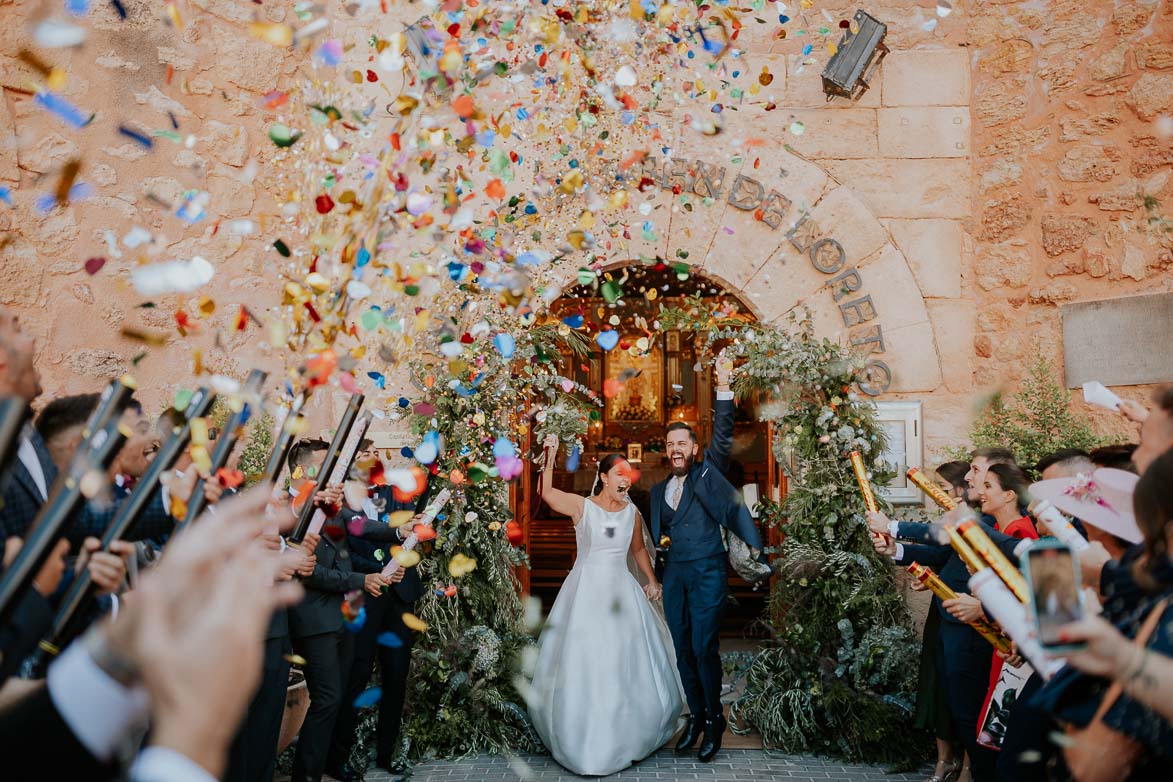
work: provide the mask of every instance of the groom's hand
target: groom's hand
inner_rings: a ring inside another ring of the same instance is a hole
[[[662,597],[662,587],[657,583],[653,582],[644,586],[643,589],[646,597],[651,601],[659,601]]]

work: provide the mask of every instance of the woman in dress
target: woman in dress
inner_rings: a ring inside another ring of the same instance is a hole
[[[663,617],[651,604],[661,598],[661,589],[655,577],[644,522],[628,497],[632,469],[620,454],[610,454],[600,462],[592,497],[584,497],[553,488],[553,464],[557,444],[554,440],[541,477],[542,497],[556,512],[570,516],[575,526],[578,558],[560,590],[540,639],[529,707],[536,730],[556,760],[567,769],[581,775],[611,775],[655,752],[674,735],[683,707],[683,692],[672,651],[671,639]]]

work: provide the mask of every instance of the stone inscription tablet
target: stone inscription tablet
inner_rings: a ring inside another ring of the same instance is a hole
[[[1063,327],[1065,378],[1067,387],[1075,388],[1088,381],[1099,381],[1108,386],[1173,382],[1173,293],[1156,294],[1064,305],[1061,309]]]

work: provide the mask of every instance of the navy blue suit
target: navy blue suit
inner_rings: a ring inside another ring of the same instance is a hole
[[[718,636],[727,590],[726,554],[720,530],[723,526],[754,548],[762,548],[759,533],[738,492],[722,474],[727,468],[732,442],[734,410],[733,400],[716,401],[712,439],[701,463],[694,463],[687,475],[677,508],[673,511],[665,494],[671,478],[652,486],[650,504],[652,538],[658,544],[664,534],[670,538],[663,576],[663,605],[675,648],[678,668],[691,714],[713,719],[722,714],[720,699],[722,676]]]
[[[403,613],[414,612],[416,602],[425,592],[417,567],[404,570],[404,578],[377,598],[367,597],[365,601],[367,616],[365,624],[356,634],[354,651],[341,706],[334,728],[327,768],[338,769],[348,758],[354,743],[359,711],[352,704],[368,685],[376,657],[380,664],[382,696],[379,702],[375,744],[377,765],[389,766],[398,748],[410,664],[416,632],[407,627],[402,620]],[[399,543],[397,531],[381,521],[367,521],[361,537],[350,534],[351,526],[346,523],[352,566],[358,573],[380,573],[386,562],[386,557],[381,561],[374,555],[377,549],[388,550]],[[379,487],[377,496],[385,501],[380,516],[399,510],[423,511],[428,497],[426,490],[414,503],[396,501],[389,486]],[[401,641],[399,647],[380,644],[378,638],[389,631]],[[347,509],[343,511],[345,519],[364,514]]]
[[[941,620],[937,653],[937,669],[943,679],[951,718],[970,758],[974,782],[992,782],[995,774],[996,752],[977,744],[978,719],[989,685],[992,646],[970,626],[959,621],[943,608],[942,601],[934,596],[930,610],[938,610]],[[958,594],[968,593],[969,572],[951,546],[937,544],[932,535],[932,525],[901,522],[897,532],[897,538],[918,542],[904,545],[903,556],[895,560],[897,564],[906,565],[914,561],[933,568],[941,579]],[[1001,533],[984,522],[979,522],[996,546],[1013,561],[1017,561],[1012,551],[1022,540]]]

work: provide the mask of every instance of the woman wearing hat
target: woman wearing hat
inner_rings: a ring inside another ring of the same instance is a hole
[[[1153,462],[1142,478],[1120,470],[1100,469],[1089,475],[1044,482],[1032,486],[1035,495],[1048,499],[1061,510],[1124,539],[1139,541],[1115,568],[1116,574],[1127,567],[1132,587],[1107,594],[1103,618],[1129,639],[1135,638],[1146,619],[1156,610],[1162,613],[1146,646],[1149,654],[1173,654],[1173,602],[1173,562],[1169,555],[1173,532],[1173,452],[1167,452]],[[1101,718],[1104,726],[1131,742],[1132,763],[1123,758],[1121,779],[1166,779],[1173,764],[1173,731],[1168,720],[1124,693]],[[1110,684],[1104,677],[1085,674],[1070,666],[1060,671],[1036,696],[1035,704],[1059,720],[1081,728],[1090,723]],[[1082,623],[1069,627],[1069,638],[1077,641]],[[1143,661],[1147,655],[1133,650],[1135,656]],[[1075,654],[1072,662],[1081,663],[1080,654]]]

